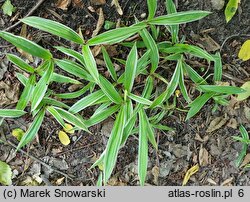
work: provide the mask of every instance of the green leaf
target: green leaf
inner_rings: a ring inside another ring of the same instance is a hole
[[[147,116],[145,110],[141,109],[141,110],[143,113],[143,117],[142,117],[145,122],[146,123],[144,123],[147,128],[147,135],[148,139],[153,146],[157,151],[158,147],[155,137],[155,132],[151,125]]]
[[[204,106],[207,101],[208,103],[208,100],[214,96],[214,93],[206,93],[202,95],[197,98],[190,104],[188,105],[191,107],[188,112],[186,119],[187,120],[189,119],[198,113],[203,106]]]
[[[243,93],[246,91],[243,89],[238,87],[228,86],[211,85],[200,85],[199,88],[204,92],[212,92],[224,94],[238,94]]]
[[[245,92],[240,94],[237,96],[237,100],[240,101],[247,99],[248,99],[249,96],[250,98],[250,81],[248,81],[244,83],[241,87],[241,88],[245,90]]]
[[[86,71],[79,65],[78,64],[73,62],[69,60],[55,60],[56,65],[57,65],[62,69],[71,74],[75,76],[86,80],[89,81],[93,82],[94,81],[91,75]]]
[[[64,103],[49,97],[44,97],[42,101],[43,105],[51,105],[64,108],[67,109],[71,108],[70,107]]]
[[[57,46],[53,47],[55,48],[61,52],[69,56],[74,58],[80,62],[81,64],[85,66],[84,58],[83,55],[82,55],[78,52],[74,50],[63,47]]]
[[[131,50],[128,56],[126,63],[125,71],[124,86],[125,90],[128,90],[126,91],[131,92],[135,78],[136,74],[137,63],[138,61],[138,56],[137,52],[136,43]]]
[[[176,43],[178,42],[179,26],[180,25],[172,25],[171,27],[170,25],[170,30],[172,38],[172,43]],[[176,7],[173,1],[174,0],[166,0],[166,5],[167,13],[170,14],[177,13]]]
[[[168,53],[188,53],[200,58],[204,58],[209,61],[214,61],[214,57],[210,54],[204,50],[196,46],[191,45],[187,44],[177,44],[174,46],[169,48],[163,49],[163,52]]]
[[[147,26],[146,23],[141,23],[129,27],[117,28],[116,29],[105,32],[90,39],[87,44],[91,46],[102,44],[113,44],[118,43],[130,37],[141,30]]]
[[[100,90],[99,90],[95,92],[88,95],[89,96],[84,97],[75,103],[69,110],[69,112],[73,113],[74,114],[79,112],[80,111],[81,111],[86,108],[92,105],[97,101],[106,95]]]
[[[89,47],[90,46],[84,45],[82,48],[82,52],[84,57],[84,61],[86,65],[86,68],[96,82],[97,83],[99,83],[99,75],[96,63],[93,55]]]
[[[150,51],[146,51],[148,52],[144,53],[142,57],[138,60],[136,70],[136,74],[135,78],[136,77],[140,74],[143,74],[145,69],[146,69],[148,64],[150,64],[149,58],[150,56]],[[120,83],[124,83],[125,75],[125,71],[119,78],[117,82]],[[124,65],[126,65],[126,61],[125,60]]]
[[[2,161],[0,161],[0,184],[7,186],[12,184],[12,172],[10,166],[6,163]]]
[[[0,117],[13,118],[17,118],[21,116],[22,116],[28,112],[22,111],[24,110],[10,109],[0,109]]]
[[[136,102],[144,105],[149,105],[149,107],[152,103],[153,102],[143,97],[138,96],[134,94],[131,93],[127,96]]]
[[[180,75],[179,86],[182,94],[184,98],[188,103],[192,101],[191,100],[188,94],[184,81],[184,72],[182,63],[180,64],[181,66]]]
[[[102,186],[103,176],[102,171],[99,175],[96,185],[97,186]]]
[[[7,58],[13,63],[19,67],[20,69],[29,73],[34,73],[35,69],[34,71],[34,68],[29,65],[24,61],[20,58],[15,55],[11,54],[7,54]]]
[[[202,77],[190,66],[184,62],[183,61],[183,65],[188,75],[194,83],[199,84],[207,84],[207,82],[202,78],[204,77]]]
[[[111,107],[110,107],[99,112],[100,113],[95,114],[92,116],[85,122],[88,127],[90,127],[99,123],[105,120],[113,114],[119,110],[120,106],[121,105],[116,105]]]
[[[179,83],[181,69],[182,67],[182,60],[179,60],[176,67],[173,75],[166,90],[158,97],[155,99],[150,107],[151,109],[161,104],[171,96],[175,91]]]
[[[135,126],[137,118],[137,113],[134,113],[134,115],[128,119],[125,126],[123,135],[121,143],[121,145],[125,145],[126,142],[128,137],[130,136]]]
[[[138,161],[138,174],[141,186],[145,186],[144,185],[146,178],[147,173],[148,155],[148,145],[147,132],[148,134],[147,127],[147,121],[144,116],[143,110],[140,110],[139,113],[139,142]]]
[[[82,38],[74,31],[68,27],[60,23],[50,20],[38,17],[30,16],[32,17],[27,17],[23,19],[21,19],[22,22],[28,25],[44,31],[48,32],[52,34],[74,42],[79,44],[83,44],[84,42]]]
[[[80,97],[82,95],[91,88],[92,85],[93,87],[93,83],[90,83],[88,84],[84,87],[78,91],[77,91],[70,93],[54,94],[56,97],[63,99],[72,99]]]
[[[158,67],[159,61],[159,53],[157,45],[153,38],[147,30],[146,28],[141,31],[140,30],[140,34],[148,50],[150,50],[150,56],[151,64],[152,64],[150,72],[152,73],[155,72]]]
[[[225,11],[225,15],[227,23],[231,20],[234,15],[235,15],[238,8],[238,6],[240,2],[240,0],[229,0],[229,2],[227,4]]]
[[[247,144],[243,144],[243,145],[242,149],[237,158],[235,162],[236,166],[239,167],[244,159],[247,153],[248,145]]]
[[[202,11],[196,10],[198,11],[187,11],[179,12],[171,14],[165,15],[148,20],[149,25],[150,24],[161,25],[176,25],[191,22],[196,21],[205,17],[211,13],[211,12],[206,11]]]
[[[60,115],[63,119],[70,123],[74,125],[78,128],[83,130],[89,132],[87,127],[85,123],[85,122],[73,114],[65,110],[58,107],[54,107],[54,108]]]
[[[22,85],[26,86],[27,82],[28,82],[28,78],[22,74],[17,72],[16,75],[17,79],[22,83]]]
[[[20,110],[24,110],[30,100],[32,96],[35,82],[36,77],[34,76],[36,75],[31,75],[27,82],[25,87],[19,99],[17,104],[16,109]]]
[[[157,1],[155,0],[147,0],[147,4],[149,13],[148,18],[149,20],[153,18],[154,18],[156,12],[157,6]]]
[[[22,37],[13,35],[13,34],[7,32],[1,31],[0,33],[0,37],[1,37],[7,41],[11,43],[18,48],[19,48],[28,53],[34,56],[36,56],[45,59],[50,59],[52,58],[52,54],[47,50],[43,48],[35,43]]]
[[[249,136],[247,131],[243,125],[241,125],[239,129],[240,129],[240,132],[242,136],[242,138],[247,139],[249,140]]]
[[[37,134],[39,130],[43,120],[44,119],[45,111],[43,108],[36,116],[33,121],[26,133],[24,134],[18,145],[16,150],[20,150],[19,149],[27,144],[32,141]]]
[[[65,127],[65,123],[63,119],[60,114],[56,111],[54,107],[50,106],[46,108],[49,113],[53,116],[62,127]]]
[[[123,100],[119,93],[117,92],[115,88],[105,77],[101,76],[100,77],[100,83],[99,85],[101,89],[109,99],[113,102],[117,104],[120,104]]]
[[[214,56],[214,62],[215,60],[214,69],[214,78],[213,78],[215,82],[217,81],[221,81],[222,77],[222,73],[223,69],[221,57],[220,52],[217,52]]]
[[[7,15],[11,17],[13,12],[15,12],[16,8],[12,5],[10,0],[5,0],[4,5],[3,3],[2,8],[4,15]]]
[[[125,107],[123,106],[118,114],[115,122],[110,136],[106,147],[106,151],[104,159],[104,184],[106,184],[108,180],[111,175],[116,163],[117,158],[123,134],[125,123]]]
[[[117,81],[117,77],[115,69],[113,64],[109,56],[107,51],[106,50],[104,46],[102,46],[102,52],[105,63],[108,70],[110,74],[114,81]]]
[[[51,82],[64,83],[79,84],[77,85],[82,84],[81,82],[75,79],[71,78],[70,77],[55,73],[53,73],[51,78]],[[43,75],[43,73],[40,74]]]
[[[50,61],[49,63],[48,61],[47,69],[46,71],[41,78],[37,84],[36,84],[31,102],[31,112],[35,110],[42,100],[48,88],[48,86],[50,82],[53,72],[54,68],[54,65],[52,61]]]

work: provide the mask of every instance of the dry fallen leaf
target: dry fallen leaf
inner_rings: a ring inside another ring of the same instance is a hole
[[[209,178],[208,177],[207,182],[208,182],[213,185],[217,185],[217,184],[213,179]]]
[[[57,186],[62,184],[65,178],[66,177],[62,177],[58,179],[56,179],[55,183]]]
[[[185,186],[189,180],[191,176],[195,174],[195,173],[199,171],[199,166],[197,163],[196,165],[192,167],[187,171],[183,180],[182,186]]]
[[[250,81],[249,81],[245,83],[240,87],[242,88],[246,91],[245,92],[238,94],[237,99],[239,101],[241,101],[247,99],[250,95]],[[249,52],[250,54],[250,50],[249,48]]]
[[[221,186],[231,186],[232,185],[231,182],[232,182],[234,178],[232,177],[227,179],[223,182],[222,182]]]
[[[66,146],[70,144],[70,140],[68,135],[63,131],[59,131],[59,134],[58,134],[60,142],[64,145]]]
[[[238,124],[236,119],[232,118],[231,118],[228,123],[227,126],[231,128],[236,129],[238,128]]]
[[[238,57],[244,61],[246,61],[250,59],[250,40],[247,40],[242,46],[238,55]]]
[[[201,146],[199,153],[199,162],[200,166],[207,166],[209,163],[209,155],[207,150]]]
[[[105,19],[104,18],[103,10],[101,7],[99,10],[99,16],[96,28],[93,32],[92,37],[96,36],[99,32],[104,24]]]
[[[11,83],[0,81],[0,106],[6,105],[10,104],[15,103],[18,101],[19,96],[20,84],[18,83],[11,84]]]
[[[123,11],[118,1],[119,0],[112,0],[111,6],[115,5],[117,11],[119,15],[123,15]]]
[[[210,124],[207,130],[205,131],[208,133],[210,133],[221,128],[221,127],[225,125],[228,120],[228,118],[226,117],[216,117]]]
[[[74,130],[72,125],[67,123],[65,123],[64,128],[63,128],[65,132],[70,134],[74,134],[75,131]]]
[[[58,0],[56,4],[56,7],[62,9],[63,10],[67,10],[71,3],[71,0]]]
[[[153,183],[154,181],[154,184],[158,185],[158,183],[159,175],[160,171],[158,166],[154,166],[152,169],[152,171],[151,171],[154,178]]]
[[[250,163],[250,153],[248,153],[245,157],[243,161],[240,166],[241,169],[243,167]]]
[[[84,7],[84,5],[82,1],[83,0],[73,0],[73,5],[77,7],[82,8]]]
[[[19,142],[22,138],[25,132],[21,129],[19,128],[15,128],[17,129],[12,130],[12,135],[17,138],[17,139]]]
[[[94,5],[98,5],[96,6],[101,5],[102,5],[106,4],[106,0],[91,0],[91,4]]]

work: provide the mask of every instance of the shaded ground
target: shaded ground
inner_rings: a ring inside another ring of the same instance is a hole
[[[241,123],[249,130],[250,126],[250,101],[248,100],[237,104],[232,96],[229,107],[220,107],[216,112],[212,112],[213,103],[209,102],[196,117],[184,123],[185,113],[177,111],[164,119],[163,123],[173,128],[175,132],[164,133],[158,132],[157,137],[159,145],[159,151],[157,152],[150,148],[150,158],[147,183],[154,185],[181,185],[184,175],[189,168],[197,163],[201,165],[200,170],[189,180],[189,185],[250,185],[249,176],[250,172],[236,167],[234,162],[241,149],[241,144],[234,142],[231,136],[239,134],[238,128]],[[13,147],[0,144],[0,159],[8,162],[12,167],[16,176],[12,182],[17,185],[38,183],[41,179],[42,184],[65,185],[95,185],[98,174],[96,169],[88,170],[92,164],[104,149],[113,123],[112,118],[90,129],[95,135],[90,135],[84,132],[80,132],[72,137],[73,143],[67,147],[62,146],[57,137],[57,132],[60,128],[56,122],[48,116],[45,120],[39,133],[39,138],[30,145],[26,151],[28,155],[20,153],[16,154]],[[242,0],[240,12],[230,23],[226,24],[222,10],[215,10],[212,6],[210,1],[178,0],[178,10],[202,9],[211,11],[214,13],[197,23],[192,23],[181,27],[181,36],[185,36],[189,44],[197,44],[204,48],[208,48],[205,43],[208,38],[217,43],[219,50],[224,43],[221,52],[223,57],[224,71],[223,81],[238,86],[250,79],[250,62],[243,63],[237,59],[237,54],[241,44],[250,33],[250,4],[246,0]],[[90,38],[97,22],[98,15],[87,8],[91,5],[89,1],[83,1],[84,7],[71,6],[65,11],[57,8],[55,0],[47,0],[33,15],[44,17],[58,21],[71,27],[76,30],[81,26],[85,37]],[[136,166],[137,162],[137,138],[132,136],[128,141],[126,145],[120,152],[114,175],[110,181],[110,185],[138,185]],[[0,39],[0,52],[2,79],[0,87],[10,94],[3,104],[12,107],[18,98],[19,85],[14,75],[14,68],[3,58],[6,52],[17,52],[14,48]],[[105,19],[116,22],[119,17],[124,25],[133,24],[134,14],[138,19],[142,19],[142,14],[147,13],[146,1],[121,0],[120,3],[125,15],[119,16],[109,2],[103,6]],[[19,127],[25,129],[31,120],[28,116],[23,119],[13,120],[6,120],[0,130],[12,143],[17,144],[16,140],[10,134],[12,129]],[[33,29],[29,29],[28,34],[32,39],[47,47],[62,44],[56,38]],[[17,18],[23,17],[36,1],[32,0],[25,1],[11,0],[17,8]],[[0,29],[4,29],[16,22],[0,13]],[[218,122],[224,123],[219,129],[211,132],[207,130],[212,121],[217,118]],[[160,0],[157,15],[165,13],[164,1]],[[62,92],[67,91],[69,86],[53,86],[57,91]],[[21,24],[11,31],[16,34],[20,34]],[[200,63],[191,62],[195,68],[200,68]],[[170,72],[165,72],[166,76],[171,77]],[[77,50],[72,44],[65,44]],[[116,54],[124,54],[118,49]],[[192,96],[192,87],[188,90]],[[82,116],[89,116],[88,111]],[[92,5],[94,9],[101,7]],[[43,161],[47,165],[40,165]],[[205,70],[210,67],[204,66]]]

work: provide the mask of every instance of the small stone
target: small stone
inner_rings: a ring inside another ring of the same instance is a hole
[[[147,14],[146,13],[142,13],[140,17],[143,19],[145,18]]]
[[[225,0],[211,0],[212,8],[216,10],[220,10],[223,9],[223,8],[225,4]]]

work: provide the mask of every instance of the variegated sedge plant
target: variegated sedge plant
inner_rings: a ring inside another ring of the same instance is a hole
[[[89,132],[90,127],[103,121],[112,115],[116,117],[113,128],[106,147],[102,154],[92,167],[98,166],[103,168],[98,181],[98,185],[106,184],[115,166],[119,150],[126,142],[131,134],[139,134],[138,155],[138,173],[140,184],[144,185],[147,173],[148,153],[148,141],[157,149],[157,143],[155,137],[155,130],[172,130],[159,122],[168,112],[168,100],[174,93],[178,86],[190,107],[187,118],[194,116],[211,97],[218,103],[225,103],[225,96],[242,92],[240,88],[226,86],[208,85],[207,81],[185,62],[186,55],[191,54],[214,63],[214,81],[220,81],[222,74],[222,66],[219,54],[211,55],[200,48],[180,42],[178,37],[179,25],[198,20],[208,15],[208,11],[195,11],[177,12],[174,3],[170,0],[166,0],[167,15],[156,17],[157,0],[147,0],[149,13],[148,19],[127,27],[123,27],[105,32],[86,41],[82,35],[57,22],[37,17],[28,17],[21,20],[25,24],[65,39],[80,45],[82,49],[82,53],[63,47],[54,47],[74,60],[54,58],[50,51],[31,41],[7,32],[0,32],[0,37],[8,41],[18,48],[34,56],[42,59],[42,63],[37,67],[32,67],[20,58],[11,54],[7,55],[8,59],[23,71],[29,74],[28,77],[20,73],[16,73],[18,79],[24,85],[24,89],[17,104],[15,109],[0,109],[0,117],[7,118],[16,118],[28,114],[32,115],[33,119],[32,123],[21,139],[17,149],[25,146],[34,139],[43,121],[46,111],[53,116],[63,128],[67,122],[74,125],[74,129]],[[114,65],[104,46],[119,43],[138,33],[143,41],[136,41],[131,44],[126,44],[132,48],[125,60],[119,60],[125,67],[124,72],[116,72]],[[105,63],[110,75],[109,80],[99,73],[91,47],[102,44],[102,52]],[[169,82],[158,73],[160,60],[175,60],[177,64],[172,77]],[[48,87],[52,82],[82,84],[82,89],[69,93],[56,93]],[[187,74],[202,94],[192,102],[188,95],[184,82],[184,77]],[[159,29],[161,25],[166,27],[172,35],[172,42],[158,42]],[[145,77],[145,84],[140,96],[134,92],[135,80],[139,75]],[[93,105],[98,107],[88,120],[78,113]],[[154,81],[164,81],[167,89],[159,95],[155,91]],[[55,67],[59,67],[75,78],[55,73]],[[79,98],[79,100],[71,106],[66,105],[62,100]],[[140,58],[137,50],[141,45],[143,54]]]

